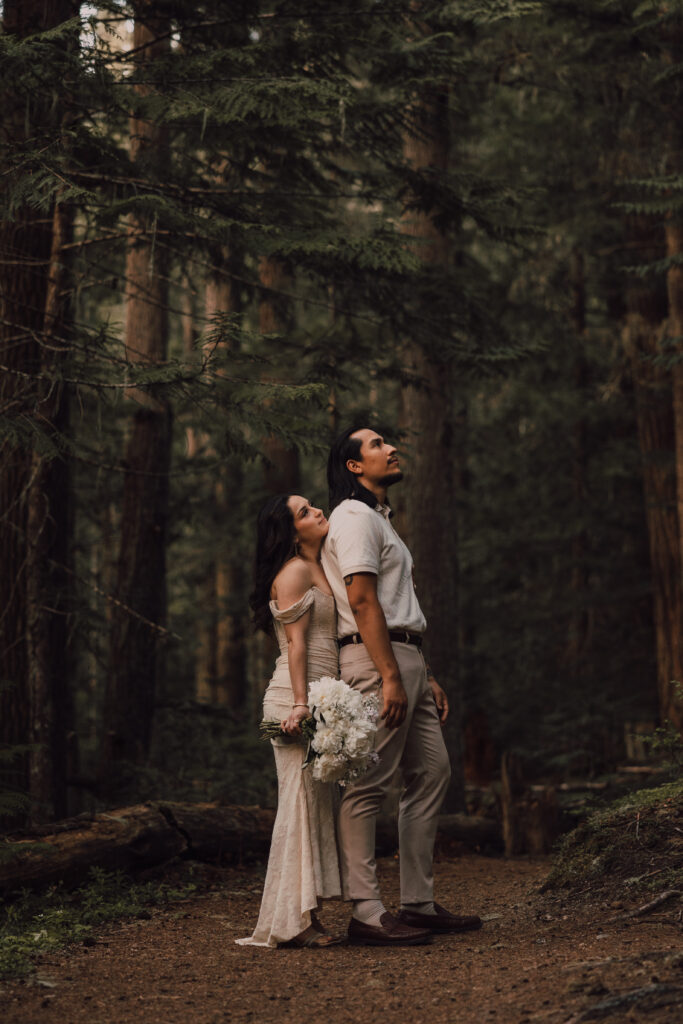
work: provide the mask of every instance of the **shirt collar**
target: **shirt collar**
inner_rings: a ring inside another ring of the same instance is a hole
[[[349,495],[349,500],[356,500],[361,501],[370,508],[381,513],[387,521],[394,515],[388,503],[382,504],[378,502],[374,494],[364,487],[359,484],[353,494]]]

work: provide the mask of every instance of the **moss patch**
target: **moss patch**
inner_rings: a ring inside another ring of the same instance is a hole
[[[542,891],[565,889],[579,894],[584,891],[608,890],[629,888],[633,891],[657,891],[670,888],[683,888],[683,779],[654,788],[639,790],[594,813],[581,825],[562,840],[553,870]]]
[[[32,969],[32,963],[36,956],[77,941],[90,943],[92,931],[106,922],[132,916],[150,916],[148,908],[160,907],[196,894],[197,886],[190,879],[175,887],[161,882],[135,883],[121,872],[111,873],[93,867],[90,871],[90,881],[80,889],[68,891],[59,885],[40,895],[27,890],[15,895],[15,899],[5,902],[0,913],[0,979],[25,975]]]

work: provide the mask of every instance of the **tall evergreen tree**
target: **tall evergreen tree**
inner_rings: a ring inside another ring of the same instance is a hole
[[[66,429],[65,348],[68,320],[64,298],[66,280],[62,248],[70,239],[72,213],[67,199],[38,201],[20,191],[5,197],[0,217],[0,342],[2,414],[7,427],[0,442],[0,492],[2,499],[0,530],[3,569],[0,587],[0,739],[11,746],[31,745],[12,771],[12,786],[30,794],[33,817],[39,820],[66,812],[66,743],[68,696],[66,689],[67,612],[66,592],[69,551],[69,498],[63,442]],[[10,56],[0,89],[3,100],[3,149],[17,160],[31,163],[35,146],[52,146],[59,158],[66,151],[66,113],[62,102],[53,103],[43,67],[34,67],[17,83],[11,70],[24,62],[25,41],[35,33],[48,33],[44,53],[60,71],[68,89],[72,70],[73,33],[49,34],[75,12],[70,0],[18,3],[11,0],[3,5],[3,31]]]
[[[171,428],[171,409],[167,398],[152,388],[131,388],[131,398],[137,404],[125,456],[117,587],[112,625],[110,674],[105,695],[101,775],[103,787],[116,784],[119,763],[145,764],[149,753],[155,701],[163,669],[163,632],[166,622],[166,557]],[[167,252],[154,244],[159,220],[152,202],[147,209],[144,199],[130,215],[126,261],[126,319],[124,335],[127,356],[131,363],[145,366],[164,365],[168,352],[168,288],[169,262]],[[130,136],[131,175],[143,178],[150,173],[159,178],[168,165],[170,150],[167,128],[151,122],[143,104],[150,87],[136,84],[132,99],[140,105],[131,115]],[[133,44],[136,71],[142,76],[151,63],[170,52],[170,21],[157,15],[153,4],[143,3],[137,8]]]
[[[457,633],[459,589],[458,582],[457,464],[463,453],[456,451],[455,413],[457,398],[452,357],[435,347],[425,348],[412,339],[405,342],[404,365],[411,378],[402,388],[401,421],[408,451],[409,485],[406,491],[405,514],[409,543],[415,562],[416,581],[429,626],[428,658],[430,667],[447,692],[449,700],[448,743],[454,767],[447,804],[451,810],[464,810],[464,782],[461,771],[461,701],[457,643],[452,642]],[[415,98],[404,147],[409,165],[417,174],[447,173],[449,156],[449,118],[448,87],[430,88]],[[434,224],[442,211],[437,207],[405,215],[404,232],[414,237],[416,253],[429,266],[434,278],[432,285],[434,303],[439,302],[439,291],[447,283],[452,239]],[[429,529],[425,529],[423,508],[431,509]]]

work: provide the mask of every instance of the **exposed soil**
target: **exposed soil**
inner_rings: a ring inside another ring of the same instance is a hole
[[[648,913],[623,922],[613,918],[647,901],[647,897],[591,902],[590,891],[577,898],[539,896],[538,888],[548,874],[549,862],[495,859],[470,855],[445,857],[436,864],[437,900],[453,910],[479,912],[486,921],[480,932],[439,937],[429,946],[390,950],[364,947],[338,947],[324,951],[238,947],[232,940],[250,933],[257,917],[263,869],[216,869],[213,888],[192,900],[103,928],[93,945],[75,945],[40,959],[35,976],[0,986],[3,1023],[34,1022],[69,1024],[155,1024],[305,1021],[331,1023],[377,1021],[387,1024],[477,1024],[481,1022],[558,1024],[593,1020],[671,1022],[683,1021],[683,939],[680,898],[675,897]],[[398,861],[387,857],[379,862],[385,903],[395,909],[398,896]],[[332,930],[345,930],[349,912],[346,904],[330,903],[321,916]]]

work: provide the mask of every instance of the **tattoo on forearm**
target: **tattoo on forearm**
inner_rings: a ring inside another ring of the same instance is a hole
[[[344,581],[347,588],[351,585],[354,578],[353,574],[344,577]]]

